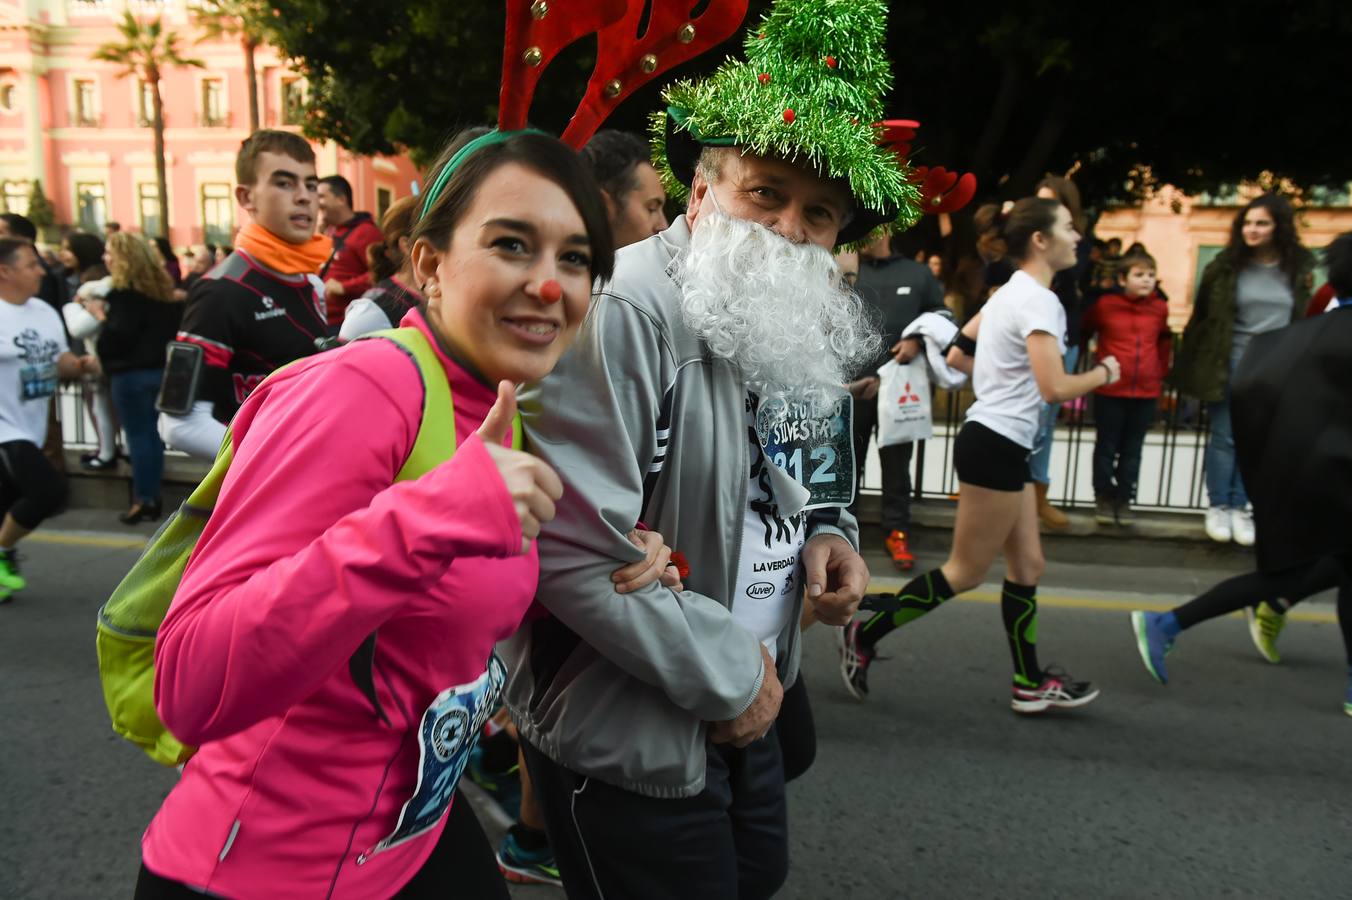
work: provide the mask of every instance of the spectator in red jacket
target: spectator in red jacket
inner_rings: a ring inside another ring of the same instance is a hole
[[[372,286],[368,265],[367,248],[384,237],[369,213],[355,213],[353,207],[353,195],[350,183],[341,175],[332,175],[319,180],[318,199],[323,232],[333,243],[332,253],[318,274],[325,284],[325,303],[328,326],[336,330],[343,320],[345,307]]]
[[[1094,403],[1097,433],[1093,459],[1093,480],[1096,497],[1096,522],[1126,526],[1135,523],[1131,507],[1138,479],[1144,438],[1152,423],[1169,366],[1172,338],[1167,322],[1167,303],[1156,294],[1157,276],[1155,259],[1142,252],[1123,257],[1117,270],[1118,291],[1105,294],[1086,312],[1083,322],[1083,337],[1098,334],[1096,360],[1114,355],[1121,364],[1121,379],[1097,390]]]

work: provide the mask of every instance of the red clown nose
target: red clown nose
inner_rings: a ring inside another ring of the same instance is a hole
[[[549,279],[541,283],[539,290],[540,297],[543,302],[552,304],[562,299],[563,293],[563,288],[557,280]]]

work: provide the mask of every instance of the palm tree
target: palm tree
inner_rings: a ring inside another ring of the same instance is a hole
[[[167,238],[169,234],[169,213],[164,138],[164,121],[160,82],[163,72],[172,67],[205,67],[202,61],[182,56],[178,46],[178,35],[172,31],[165,31],[159,18],[144,24],[127,11],[118,27],[122,39],[101,45],[92,56],[96,59],[123,67],[119,77],[138,77],[151,89],[152,105],[151,125],[154,135],[154,148],[160,217],[160,236]]]
[[[203,36],[197,41],[216,40],[231,37],[238,37],[244,52],[249,102],[250,134],[260,128],[260,118],[255,60],[255,52],[263,42],[264,35],[261,25],[263,8],[259,0],[198,0],[191,8],[194,21],[203,31]]]

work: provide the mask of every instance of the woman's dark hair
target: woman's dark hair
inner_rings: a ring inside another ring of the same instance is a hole
[[[1003,219],[1000,231],[1010,257],[1020,262],[1027,260],[1032,238],[1037,233],[1049,235],[1056,222],[1057,212],[1064,206],[1059,199],[1027,197],[1016,202]]]
[[[1083,211],[1081,194],[1077,186],[1069,178],[1048,174],[1038,184],[1036,192],[1044,188],[1050,189],[1056,197],[1070,212],[1073,226],[1079,233],[1084,234],[1086,221]]]
[[[608,280],[612,276],[615,250],[605,205],[598,185],[576,152],[555,138],[538,133],[524,132],[478,149],[461,162],[430,209],[419,219],[410,237],[414,242],[423,238],[440,251],[449,247],[453,230],[473,202],[479,187],[490,174],[502,165],[517,163],[556,183],[572,201],[583,221],[590,245],[592,279]],[[464,145],[484,133],[487,129],[468,129],[456,137],[443,150],[428,174],[426,184],[434,184],[438,174]]]
[[[1244,241],[1242,233],[1244,220],[1250,211],[1257,208],[1265,209],[1274,221],[1273,246],[1277,252],[1281,269],[1290,279],[1294,280],[1308,252],[1301,243],[1295,227],[1293,208],[1286,199],[1276,194],[1268,193],[1255,198],[1239,211],[1233,220],[1228,244],[1224,252],[1236,268],[1242,268],[1252,260],[1253,252]]]
[[[102,267],[102,258],[104,254],[105,246],[103,240],[97,236],[86,232],[76,231],[68,234],[64,240],[66,245],[78,262],[78,274],[82,275],[87,271],[96,267]]]
[[[1001,233],[1002,216],[1000,204],[992,203],[978,207],[973,217],[973,226],[977,233],[976,248],[983,262],[988,264],[1004,258],[1007,253],[1007,247]]]
[[[379,282],[398,274],[406,262],[405,256],[399,246],[400,239],[408,237],[414,226],[416,217],[420,209],[418,197],[407,197],[394,202],[386,212],[380,223],[380,229],[383,235],[382,240],[369,245],[367,250],[368,264],[373,282]]]
[[[1339,300],[1352,299],[1352,232],[1347,232],[1337,237],[1324,249],[1323,258],[1328,274],[1328,281]]]
[[[177,261],[177,257],[168,239],[161,237],[153,237],[154,244],[159,251],[165,263],[172,261]]]
[[[601,187],[617,205],[622,205],[625,196],[639,185],[634,170],[639,163],[650,163],[650,150],[647,142],[637,135],[624,131],[610,129],[597,132],[580,151],[581,158],[587,165]]]

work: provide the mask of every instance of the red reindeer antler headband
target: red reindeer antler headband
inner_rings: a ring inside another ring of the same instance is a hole
[[[428,212],[461,162],[482,147],[505,140],[510,134],[525,129],[533,95],[545,68],[565,47],[591,34],[598,35],[597,60],[585,94],[560,140],[578,150],[591,138],[617,105],[639,87],[673,67],[692,58],[732,36],[745,17],[749,0],[712,0],[697,17],[689,14],[691,0],[507,0],[507,9],[498,129],[471,141],[443,166],[426,192],[421,215]]]
[[[507,0],[507,13],[498,129],[506,131],[524,128],[536,86],[545,68],[566,46],[593,33],[597,35],[597,60],[585,94],[561,139],[576,149],[584,145],[623,99],[660,74],[732,37],[745,17],[749,0],[712,0],[698,16],[690,16],[691,0]]]

